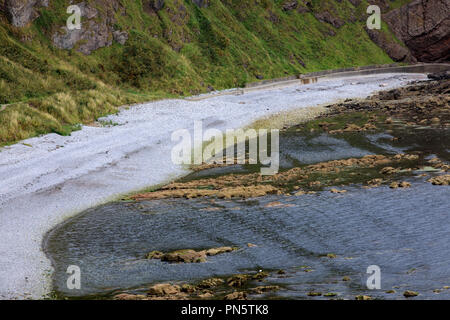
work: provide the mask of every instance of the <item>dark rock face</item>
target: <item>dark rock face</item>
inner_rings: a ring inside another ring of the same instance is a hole
[[[383,18],[398,38],[404,42],[417,60],[425,62],[441,62],[450,60],[450,2],[447,0],[416,0],[409,4],[385,14]]]
[[[89,54],[100,48],[112,45],[113,40],[121,44],[125,44],[128,38],[128,33],[124,31],[114,30],[114,13],[121,10],[121,8],[118,0],[110,0],[104,11],[100,12],[93,6],[84,2],[77,4],[81,10],[82,22],[81,30],[69,30],[66,26],[62,27],[60,31],[53,34],[52,39],[54,45],[61,49],[72,49],[81,43],[77,50],[85,54]]]
[[[418,61],[411,53],[408,49],[396,42],[387,38],[386,34],[378,30],[366,30],[371,40],[375,43],[388,54],[390,58],[397,62],[403,62],[414,63]]]
[[[49,0],[0,0],[0,12],[6,15],[11,24],[17,27],[23,27],[35,19],[39,16],[37,9],[42,6],[47,7]]]

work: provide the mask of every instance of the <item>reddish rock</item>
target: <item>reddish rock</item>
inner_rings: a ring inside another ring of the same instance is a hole
[[[391,11],[383,15],[383,19],[399,39],[403,41],[417,59],[424,62],[435,62],[448,61],[450,58],[450,1],[430,0],[424,1],[420,0],[416,0],[400,8]]]

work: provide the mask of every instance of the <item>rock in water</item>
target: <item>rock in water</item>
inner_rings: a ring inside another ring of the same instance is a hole
[[[408,290],[404,292],[404,297],[409,298],[418,296],[420,294],[417,292]]]

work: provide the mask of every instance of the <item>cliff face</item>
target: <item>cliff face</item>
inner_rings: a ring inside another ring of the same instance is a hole
[[[77,4],[81,12],[81,18],[84,22],[81,29],[69,30],[66,25],[57,30],[51,35],[53,44],[60,49],[73,49],[76,45],[78,51],[87,55],[100,48],[111,46],[114,40],[124,45],[128,37],[127,32],[115,29],[114,24],[116,23],[115,14],[125,14],[125,9],[120,4],[120,0],[110,0],[107,2],[97,0],[90,3],[82,2]]]
[[[384,19],[397,37],[405,43],[412,53],[419,61],[428,62],[450,61],[450,1],[446,0],[416,0],[411,3],[384,15]]]

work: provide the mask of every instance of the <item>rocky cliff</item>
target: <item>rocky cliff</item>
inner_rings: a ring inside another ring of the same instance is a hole
[[[446,0],[416,0],[411,3],[385,14],[383,18],[398,38],[403,41],[417,60],[425,62],[429,62],[450,61],[450,1]]]
[[[0,0],[0,12],[4,14],[7,17],[11,24],[17,27],[23,27],[38,17],[39,13],[38,9],[41,7],[48,7],[48,0]]]
[[[399,8],[390,10],[393,1],[385,0],[375,0],[370,3],[379,5],[385,13],[383,19],[401,42],[395,41],[384,33],[374,30],[366,30],[370,38],[385,51],[395,61],[404,61],[409,62],[422,61],[426,62],[437,61],[448,61],[450,53],[450,2],[446,0],[416,0]],[[52,43],[60,49],[72,49],[77,46],[77,50],[86,54],[103,47],[111,45],[115,41],[124,44],[128,38],[128,32],[114,28],[116,12],[123,16],[127,14],[126,9],[119,0],[93,0],[78,3],[85,21],[81,30],[69,31],[66,26],[62,26],[51,35]],[[356,10],[349,12],[344,18],[337,12],[340,6],[318,6],[312,1],[287,0],[282,2],[281,9],[285,12],[295,11],[299,13],[312,12],[316,19],[338,29],[348,22],[363,21],[367,18],[364,12],[359,16]],[[40,16],[40,8],[48,8],[50,0],[0,0],[0,14],[4,15],[14,27],[24,27]],[[156,14],[166,6],[165,0],[142,0],[144,11]],[[200,8],[208,8],[210,0],[190,0]],[[187,11],[181,0],[178,4],[179,15]],[[276,22],[279,17],[274,13],[269,11],[269,21]],[[359,0],[347,0],[355,7],[359,6],[365,1]],[[177,23],[176,12],[171,21]],[[338,4],[346,0],[336,0]],[[330,29],[328,33],[333,34],[334,30]],[[69,6],[73,1],[66,1]],[[167,32],[171,32],[169,25]]]

